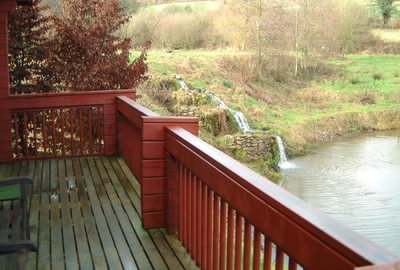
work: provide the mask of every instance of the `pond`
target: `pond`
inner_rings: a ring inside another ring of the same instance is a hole
[[[281,185],[287,190],[346,225],[395,254],[400,256],[400,130],[381,133],[371,133],[344,138],[333,143],[322,146],[309,155],[291,160],[295,168],[287,169],[283,171],[284,176]]]

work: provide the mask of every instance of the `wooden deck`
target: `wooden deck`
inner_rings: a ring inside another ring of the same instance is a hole
[[[60,160],[43,160],[18,162],[8,165],[0,164],[0,178],[16,176],[31,176],[34,180],[34,193],[32,198],[30,222],[32,240],[38,244],[39,250],[38,254],[30,253],[28,260],[28,269],[46,270],[97,269],[197,269],[176,238],[169,235],[163,230],[155,230],[147,231],[143,229],[140,217],[140,189],[138,183],[121,158],[91,157]],[[15,269],[15,264],[5,256],[0,256],[0,269]]]

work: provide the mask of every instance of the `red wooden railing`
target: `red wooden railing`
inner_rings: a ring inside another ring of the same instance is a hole
[[[70,92],[46,94],[36,94],[12,96],[0,98],[0,161],[9,161],[19,159],[36,159],[94,155],[111,155],[117,153],[116,108],[116,96],[127,96],[135,98],[135,90],[112,90],[110,91]]]
[[[14,159],[24,159],[41,158],[63,156],[74,156],[97,155],[104,154],[104,114],[102,105],[96,105],[94,106],[68,107],[30,110],[22,110],[12,111],[11,117],[12,125],[12,149]]]
[[[165,135],[166,127],[177,126],[183,127],[194,134],[198,134],[198,122],[196,118],[170,117],[163,117],[156,114],[127,97],[121,97],[117,99],[118,121],[118,147],[120,155],[124,158],[133,173],[141,184],[141,201],[143,224],[145,228],[158,228],[166,226],[166,202],[167,192],[166,188],[165,151]]]
[[[167,158],[168,208],[167,214],[169,231],[176,234],[201,269],[272,269],[281,270],[285,269],[330,270],[349,270],[357,267],[392,262],[396,257],[316,210],[310,207],[302,201],[213,147],[181,128],[168,128],[166,143]]]

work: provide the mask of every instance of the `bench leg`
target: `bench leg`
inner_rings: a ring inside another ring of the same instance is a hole
[[[24,251],[17,253],[17,270],[26,270],[28,259],[28,252]]]

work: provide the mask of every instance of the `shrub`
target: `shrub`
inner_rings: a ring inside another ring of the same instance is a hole
[[[213,30],[212,23],[213,17],[213,13],[199,13],[184,11],[186,12],[179,12],[174,8],[183,8],[180,6],[171,6],[175,11],[168,10],[164,12],[148,11],[140,12],[132,18],[126,27],[125,32],[128,37],[135,36],[134,46],[139,46],[151,40],[153,47],[158,48],[181,49],[194,49],[198,48],[211,47],[215,45],[217,37]]]
[[[233,82],[228,80],[224,80],[223,83],[224,87],[227,88],[232,89],[234,86]]]
[[[49,45],[49,65],[53,69],[54,77],[51,83],[61,89],[83,90],[114,89],[127,89],[135,87],[146,78],[147,69],[146,56],[144,52],[133,62],[129,62],[131,40],[118,37],[114,34],[123,24],[127,22],[129,17],[124,14],[118,0],[109,0],[100,5],[97,0],[63,0],[63,15],[60,17],[52,16],[55,34],[52,38]]]
[[[360,80],[357,78],[352,78],[350,81],[351,84],[355,85],[360,83]]]
[[[379,73],[375,73],[373,74],[373,78],[376,82],[378,80],[382,80],[383,79],[383,75]]]

